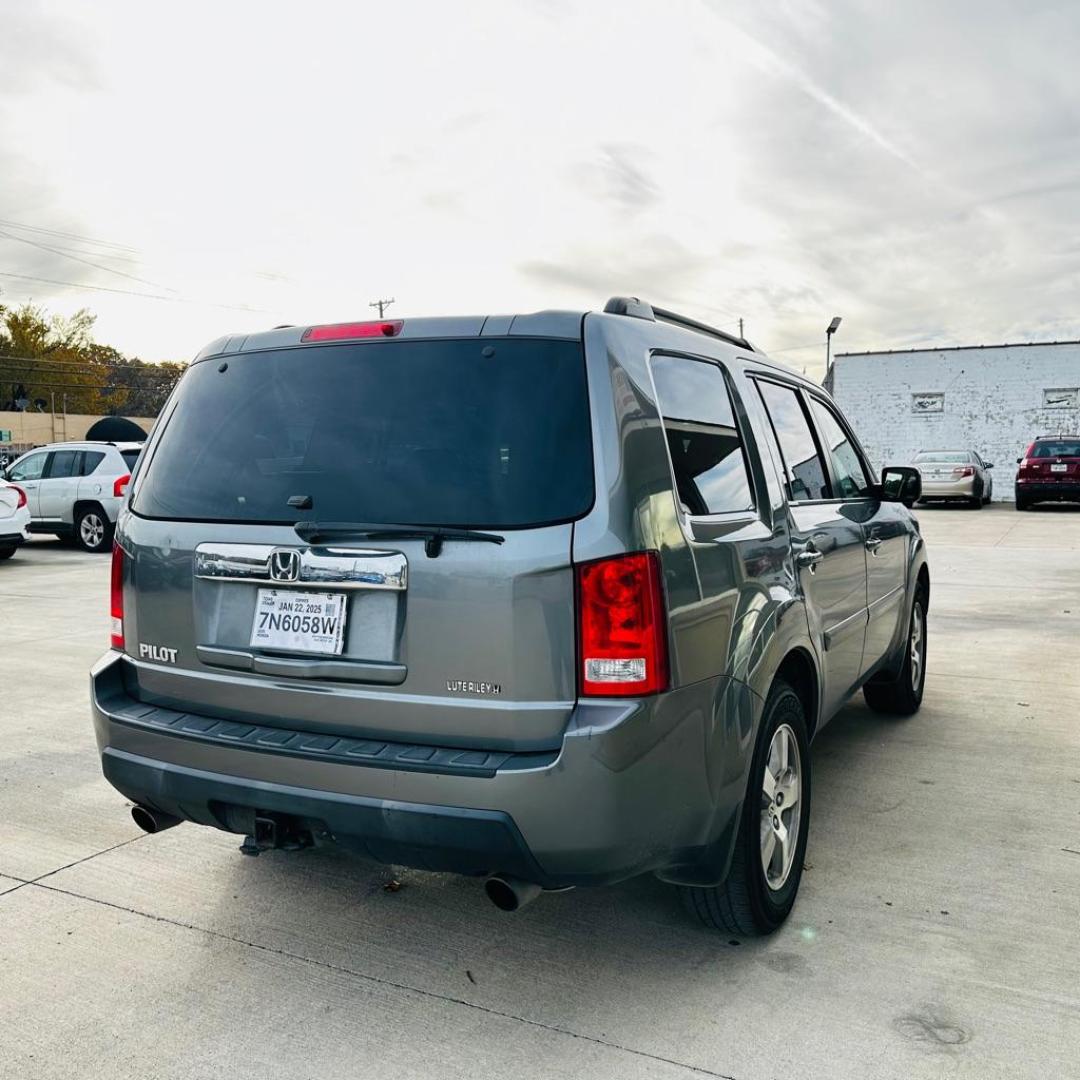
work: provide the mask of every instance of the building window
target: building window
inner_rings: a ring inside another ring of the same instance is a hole
[[[1043,390],[1043,407],[1049,409],[1072,408],[1080,404],[1080,388],[1048,388]]]
[[[944,413],[945,394],[940,392],[930,392],[928,393],[912,393],[912,413],[919,414]]]

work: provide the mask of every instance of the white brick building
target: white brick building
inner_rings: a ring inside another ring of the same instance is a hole
[[[1015,463],[1035,436],[1042,434],[1080,434],[1080,341],[838,354],[827,382],[875,465],[908,463],[919,449],[974,449],[994,465],[994,501],[1012,500]]]

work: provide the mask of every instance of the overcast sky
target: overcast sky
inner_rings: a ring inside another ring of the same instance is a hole
[[[811,374],[822,373],[824,325],[841,314],[836,350],[1080,337],[1080,3],[813,0],[571,3],[560,0],[410,3],[37,3],[4,4],[0,35],[0,303],[32,298],[60,312],[87,305],[98,314],[98,338],[147,359],[185,359],[222,332],[368,316],[368,301],[393,295],[396,316],[600,307],[611,294],[633,293],[721,324],[744,317],[751,339]]]

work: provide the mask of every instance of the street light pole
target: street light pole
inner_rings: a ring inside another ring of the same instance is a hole
[[[826,361],[826,379],[831,371],[831,337],[837,330],[842,320],[840,316],[835,316],[826,329],[826,344],[827,350]]]

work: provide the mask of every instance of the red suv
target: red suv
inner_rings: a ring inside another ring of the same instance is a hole
[[[1017,510],[1025,510],[1035,503],[1043,501],[1080,501],[1080,436],[1054,435],[1038,437],[1028,448],[1023,458],[1017,459],[1018,469],[1015,488],[1015,503]]]

